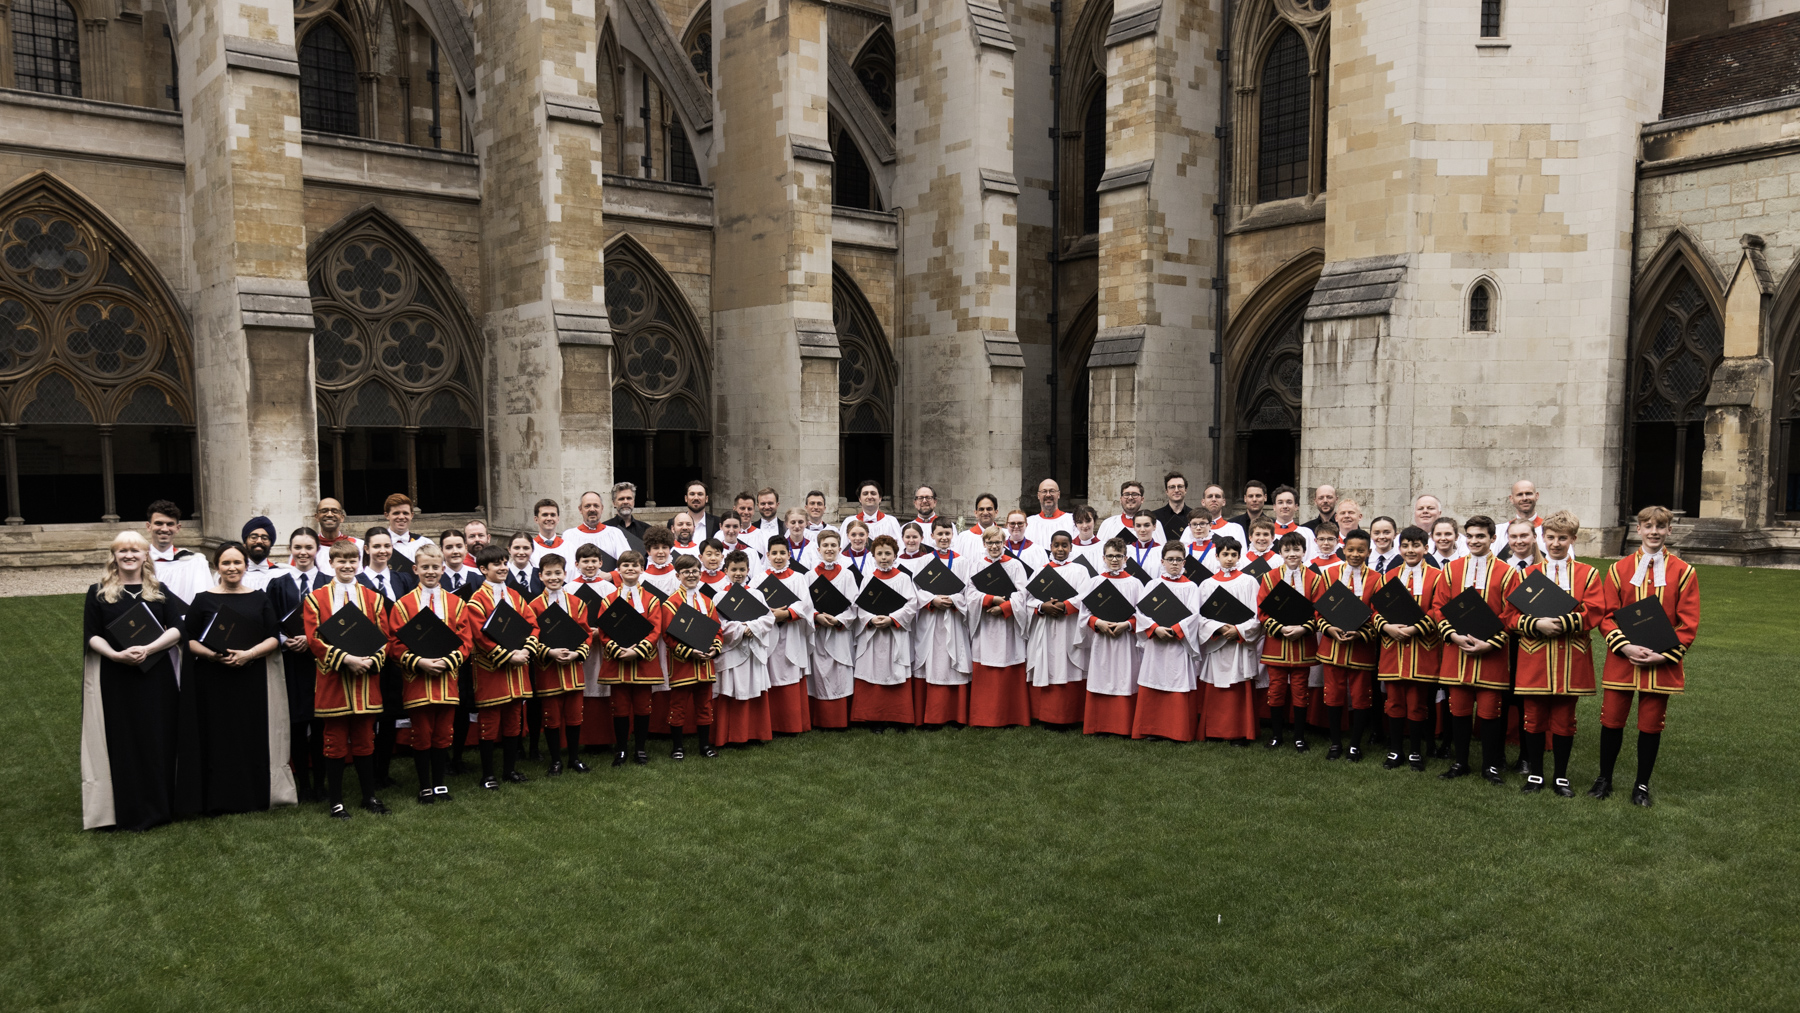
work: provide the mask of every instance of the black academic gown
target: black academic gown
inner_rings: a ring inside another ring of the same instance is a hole
[[[104,717],[107,764],[111,779],[115,827],[122,830],[143,831],[172,820],[175,810],[179,693],[175,669],[165,649],[145,668],[98,658],[100,694]],[[89,587],[84,608],[83,644],[96,635],[111,643],[105,628],[138,604],[141,584],[126,585],[117,602],[107,603],[98,596],[99,585]],[[143,602],[165,628],[175,622],[169,600]]]
[[[194,695],[198,740],[198,812],[210,815],[261,810],[270,808],[270,743],[268,681],[265,657],[236,668],[189,653],[187,681]],[[203,591],[191,603],[183,630],[184,642],[198,640],[221,609],[228,608],[253,621],[262,638],[279,636],[279,618],[267,594],[261,590],[232,595]]]

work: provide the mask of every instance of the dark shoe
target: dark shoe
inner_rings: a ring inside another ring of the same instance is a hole
[[[670,756],[671,760],[679,761],[684,760],[686,755],[684,745],[677,744],[672,749]]]
[[[1529,774],[1529,766],[1527,761],[1521,756],[1509,769],[1515,772]]]
[[[700,747],[700,752],[703,757],[708,759],[717,758],[720,753],[709,743],[703,741]]]
[[[1310,747],[1308,741],[1303,737],[1296,737],[1294,744],[1297,753],[1305,753],[1309,751]]]
[[[560,776],[563,772],[564,768],[563,763],[560,761],[552,761],[549,765],[546,772],[546,776],[551,777]]]
[[[1273,750],[1279,748],[1282,744],[1282,738],[1278,735],[1273,735],[1264,743],[1265,748]]]
[[[648,756],[646,751],[642,750],[637,750],[634,756],[634,763],[638,765],[647,765],[648,761]]]
[[[1455,762],[1448,769],[1438,775],[1439,779],[1448,780],[1460,778],[1468,775],[1472,773],[1472,769],[1466,764],[1459,762]]]
[[[612,764],[613,767],[623,766],[627,761],[627,753],[624,751],[618,751],[614,753]]]
[[[364,810],[376,815],[389,815],[391,811],[376,797],[372,796],[363,800],[362,807]]]
[[[1336,760],[1341,758],[1343,754],[1343,745],[1334,743],[1328,749],[1326,756],[1326,760]]]
[[[1544,790],[1544,779],[1538,775],[1533,774],[1527,776],[1524,783],[1521,788],[1521,793],[1537,793]]]
[[[516,770],[503,774],[503,780],[511,783],[520,784],[528,782],[530,778],[522,772]]]
[[[302,805],[311,803],[318,800],[310,787],[302,785],[297,788],[297,803]]]
[[[1364,759],[1364,754],[1361,748],[1356,746],[1350,746],[1347,751],[1347,759],[1352,763],[1359,763]]]
[[[481,781],[481,787],[488,790],[498,790],[500,787],[500,780],[492,775],[488,775]]]
[[[576,759],[567,769],[575,773],[587,773],[592,770],[583,760]]]
[[[1399,752],[1389,752],[1386,757],[1383,763],[1383,768],[1389,770],[1397,769],[1406,763]]]
[[[435,803],[436,799],[434,791],[428,788],[426,789],[421,789],[418,794],[418,802],[422,805],[430,805]]]
[[[1647,785],[1639,784],[1634,787],[1631,797],[1631,804],[1647,808],[1653,805],[1650,791]]]
[[[1595,781],[1587,794],[1590,797],[1601,800],[1609,798],[1612,793],[1612,784],[1611,779],[1600,775]]]
[[[1413,771],[1422,772],[1426,770],[1427,763],[1425,755],[1420,753],[1413,753],[1408,755],[1408,764]]]
[[[1482,769],[1482,776],[1491,784],[1502,787],[1505,783],[1505,778],[1501,767],[1497,766],[1487,766]]]
[[[331,818],[341,820],[348,820],[352,818],[352,815],[342,803],[331,805],[328,814]]]
[[[1574,792],[1568,778],[1556,778],[1553,782],[1552,789],[1553,793],[1560,797],[1566,798],[1570,798],[1574,796]]]
[[[438,786],[433,790],[437,801],[444,802],[449,802],[453,800],[450,792],[447,786]]]

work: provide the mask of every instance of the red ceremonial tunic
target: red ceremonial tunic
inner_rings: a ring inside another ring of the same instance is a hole
[[[458,595],[438,589],[439,615],[460,640],[462,646],[445,658],[448,664],[444,673],[435,675],[424,672],[417,667],[420,658],[405,647],[394,634],[423,609],[427,589],[421,586],[403,596],[391,606],[389,655],[400,664],[403,677],[403,704],[406,709],[459,702],[458,669],[472,654],[472,641],[467,622],[467,605]]]
[[[1280,636],[1281,624],[1265,616],[1262,620],[1265,632],[1260,660],[1263,664],[1290,667],[1309,667],[1317,662],[1316,637],[1308,632],[1292,639],[1285,639]],[[1329,588],[1330,581],[1322,574],[1308,568],[1301,568],[1301,586],[1296,588],[1310,600],[1316,602]],[[1278,566],[1262,577],[1258,597],[1259,607],[1275,584],[1282,580],[1286,567]],[[1316,614],[1306,627],[1315,632],[1322,626]]]
[[[1581,605],[1580,611],[1560,617],[1561,631],[1547,638],[1536,631],[1537,620],[1521,614],[1514,628],[1518,645],[1514,690],[1521,695],[1595,695],[1595,684],[1590,633],[1605,615],[1601,575],[1595,568],[1572,558],[1561,562],[1560,583]],[[1525,573],[1549,572],[1550,561],[1530,566]]]
[[[656,649],[668,615],[655,598],[640,586],[628,588],[621,587],[605,597],[600,610],[602,614],[619,597],[626,596],[629,603],[651,623],[652,631],[639,645],[619,645],[625,650],[642,645],[644,657],[612,657],[602,649],[602,658],[597,679],[599,683],[611,685],[660,685],[664,679]],[[596,632],[595,642],[602,645],[612,642],[604,632]]]
[[[1604,689],[1678,695],[1684,691],[1684,655],[1696,637],[1701,612],[1696,570],[1684,561],[1665,552],[1664,587],[1655,587],[1653,568],[1643,568],[1643,550],[1618,561],[1608,571],[1603,581],[1604,615],[1599,625],[1609,650],[1602,673],[1602,685]],[[1664,655],[1667,663],[1639,667],[1616,652],[1627,643],[1611,614],[1616,610],[1653,595],[1659,598],[1675,632],[1679,646]]]
[[[1400,641],[1381,634],[1377,678],[1384,681],[1408,681],[1437,683],[1442,661],[1442,642],[1440,629],[1429,620],[1429,608],[1445,578],[1442,570],[1421,563],[1415,579],[1417,586],[1409,586],[1408,590],[1422,609],[1427,612],[1427,619],[1410,640]],[[1404,581],[1405,566],[1389,571],[1384,582]],[[1374,620],[1377,631],[1390,624],[1399,625],[1391,618],[1382,616],[1378,610]]]
[[[474,702],[477,708],[487,708],[529,698],[532,694],[529,664],[508,664],[510,652],[492,641],[482,628],[500,600],[504,600],[529,622],[533,634],[524,648],[529,652],[535,643],[536,621],[535,612],[518,592],[502,583],[487,581],[480,586],[470,600],[467,614],[473,650],[476,698]]]
[[[1338,641],[1322,621],[1318,657],[1319,663],[1349,669],[1368,671],[1377,668],[1380,652],[1376,642],[1380,635],[1375,621],[1373,617],[1361,629],[1354,631],[1356,639],[1349,641]],[[1365,566],[1360,577],[1362,587],[1360,598],[1366,604],[1370,604],[1374,593],[1383,582],[1380,574]],[[1338,560],[1324,569],[1328,581],[1352,586],[1346,576],[1349,564]]]
[[[576,650],[577,660],[564,664],[550,659],[548,647],[535,640],[530,645],[533,659],[530,665],[533,692],[536,697],[557,696],[572,692],[583,692],[585,688],[584,664],[591,648],[592,635]],[[585,628],[590,626],[586,602],[565,590],[563,608],[574,620]],[[541,613],[553,599],[549,591],[545,591],[531,602],[534,616]]]
[[[670,660],[668,683],[672,689],[716,682],[715,659],[701,657],[685,645],[671,637],[668,641]],[[684,604],[705,615],[718,619],[711,599],[697,587],[691,590],[680,586],[662,606],[666,614],[663,624],[664,629]],[[712,651],[722,651],[722,639],[716,634],[713,639]]]
[[[328,645],[318,635],[318,627],[332,615],[332,586],[328,584],[311,592],[306,599],[303,620],[307,640],[316,662],[314,713],[320,718],[356,715],[379,715],[383,709],[379,674],[386,657],[378,655],[372,659],[374,663],[366,673],[358,676],[342,665],[346,653]],[[383,597],[373,589],[357,584],[351,586],[351,602],[386,633],[390,629]]]
[[[1489,689],[1508,689],[1511,684],[1507,646],[1510,630],[1517,621],[1517,610],[1505,599],[1518,585],[1521,579],[1517,570],[1490,555],[1481,558],[1486,559],[1486,571],[1480,591],[1483,598],[1500,620],[1503,630],[1488,642],[1496,649],[1477,655],[1468,654],[1448,641],[1450,630],[1442,615],[1442,607],[1465,589],[1470,568],[1475,564],[1475,557],[1465,556],[1451,561],[1444,569],[1444,581],[1437,587],[1427,614],[1439,624],[1445,641],[1438,682],[1449,685],[1476,686]]]

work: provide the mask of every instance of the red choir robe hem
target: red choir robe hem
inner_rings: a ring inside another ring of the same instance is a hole
[[[908,724],[917,724],[913,701],[912,680],[889,686],[872,684],[857,678],[851,701],[850,720],[856,722],[882,722]]]
[[[953,686],[929,684],[923,680],[914,679],[923,688],[923,701],[921,709],[921,723],[928,725],[959,724],[967,726],[970,722],[970,687],[967,683]]]
[[[1256,695],[1251,681],[1243,681],[1225,689],[1209,684],[1202,685],[1203,697],[1198,736],[1207,739],[1236,740],[1251,740],[1257,737]]]
[[[1032,686],[1028,690],[1031,715],[1034,720],[1045,724],[1066,725],[1080,724],[1083,720],[1086,701],[1085,681],[1073,681],[1058,685]]]
[[[777,733],[795,734],[810,731],[812,727],[811,713],[808,703],[805,681],[801,680],[786,686],[772,686],[766,694],[771,730]]]
[[[1031,718],[1026,671],[1023,663],[1001,667],[991,667],[977,662],[972,664],[970,680],[968,723],[971,727],[1029,726]]]
[[[750,700],[741,700],[721,695],[714,698],[714,720],[711,733],[713,746],[731,745],[753,741],[770,741],[773,736],[768,695],[763,693]]]
[[[1171,692],[1140,686],[1133,722],[1132,737],[1138,740],[1152,735],[1180,743],[1193,740],[1197,716],[1198,693],[1190,692]]]
[[[1132,730],[1136,698],[1132,696],[1117,696],[1087,691],[1084,712],[1084,734],[1102,733],[1129,736]]]
[[[808,696],[811,726],[816,729],[845,729],[849,726],[851,696],[832,700],[821,700]]]

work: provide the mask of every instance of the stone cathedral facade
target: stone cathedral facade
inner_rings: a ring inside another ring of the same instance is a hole
[[[1800,275],[1800,5],[1796,0],[538,0],[7,0],[0,2],[0,421],[8,489],[0,562],[21,566],[137,519],[148,499],[173,498],[219,538],[260,512],[289,528],[324,494],[368,515],[390,491],[410,491],[425,512],[523,524],[532,502],[630,479],[651,503],[676,504],[689,478],[725,493],[773,484],[790,504],[813,487],[848,496],[860,479],[934,486],[952,515],[985,490],[1007,499],[1054,475],[1074,497],[1109,503],[1127,478],[1332,483],[1376,512],[1403,514],[1416,493],[1435,492],[1451,514],[1502,513],[1507,486],[1521,476],[1586,522],[1586,551],[1617,551],[1624,516],[1652,501],[1680,509],[1689,558],[1800,562]]]

